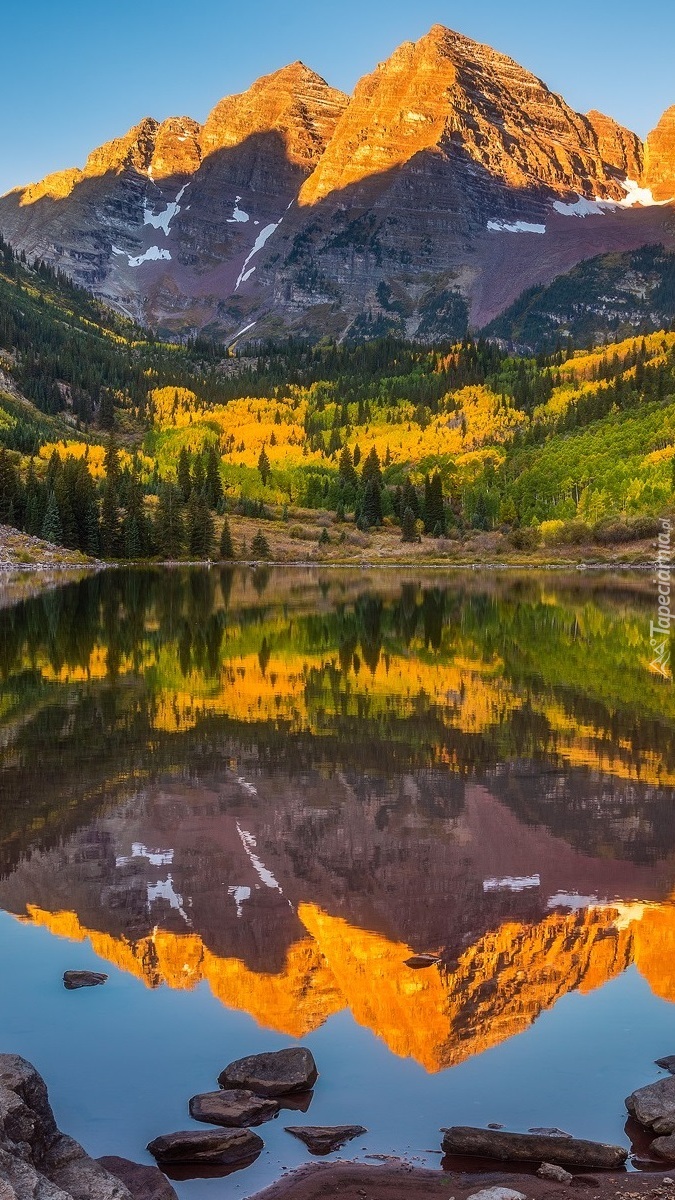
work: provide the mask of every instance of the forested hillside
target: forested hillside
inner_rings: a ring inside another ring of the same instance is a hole
[[[675,467],[675,333],[658,332],[585,351],[573,349],[571,339],[544,356],[512,356],[498,340],[469,340],[430,349],[387,338],[357,345],[262,344],[246,358],[204,339],[184,345],[161,343],[44,266],[23,263],[2,243],[0,267],[0,520],[69,548],[107,557],[269,557],[271,521],[301,539],[303,514],[316,513],[309,532],[322,545],[354,545],[351,533],[383,528],[412,546],[427,545],[430,553],[448,552],[473,531],[500,530],[513,550],[530,550],[538,544],[611,543],[653,536],[657,518],[670,508]],[[255,518],[261,535],[248,550],[233,537],[229,518]]]

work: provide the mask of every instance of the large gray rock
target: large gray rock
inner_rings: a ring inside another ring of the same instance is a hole
[[[624,1165],[629,1152],[623,1147],[568,1137],[505,1132],[471,1127],[451,1127],[445,1131],[441,1146],[446,1154],[468,1155],[507,1161],[547,1162],[563,1166],[590,1169],[617,1169]]]
[[[221,1088],[244,1088],[264,1097],[276,1097],[291,1093],[306,1092],[312,1088],[319,1076],[313,1056],[307,1048],[295,1047],[279,1051],[253,1055],[231,1062],[217,1078]]]
[[[224,1129],[222,1130],[196,1130],[182,1131],[158,1137],[148,1144],[147,1149],[158,1162],[168,1165],[187,1164],[204,1164],[227,1165],[255,1159],[265,1145],[258,1135],[247,1129]]]
[[[667,1077],[635,1091],[625,1099],[626,1107],[639,1123],[659,1134],[669,1134],[675,1131],[675,1077]]]
[[[123,1182],[134,1200],[178,1200],[177,1194],[169,1181],[159,1168],[137,1163],[117,1156],[104,1156],[97,1160],[108,1172]]]
[[[335,1150],[367,1131],[365,1127],[358,1125],[345,1125],[328,1127],[316,1126],[295,1126],[285,1127],[286,1131],[302,1141],[308,1148],[312,1154],[323,1155]]]
[[[8,1200],[71,1200],[132,1200],[130,1193],[120,1179],[108,1173],[103,1166],[90,1158],[79,1144],[58,1131],[49,1102],[45,1083],[32,1065],[18,1055],[0,1055],[0,1182]]]
[[[189,1102],[189,1111],[192,1118],[207,1123],[229,1127],[242,1127],[261,1124],[275,1116],[279,1112],[280,1106],[276,1100],[256,1096],[252,1091],[244,1089],[232,1089],[200,1094],[192,1097]]]
[[[536,1173],[539,1178],[564,1184],[570,1184],[575,1177],[563,1167],[549,1162],[543,1162]]]

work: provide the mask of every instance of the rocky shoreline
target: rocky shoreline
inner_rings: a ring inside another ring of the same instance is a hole
[[[193,1119],[208,1126],[158,1135],[146,1147],[159,1166],[148,1166],[117,1157],[91,1158],[79,1143],[58,1129],[49,1101],[46,1085],[34,1066],[18,1055],[0,1054],[0,1200],[178,1200],[165,1172],[175,1178],[191,1178],[207,1166],[218,1176],[249,1166],[264,1149],[264,1140],[247,1125],[261,1125],[279,1115],[284,1106],[308,1110],[319,1075],[311,1050],[297,1046],[281,1050],[251,1055],[228,1064],[218,1076],[219,1090],[191,1097],[187,1108]],[[427,1200],[525,1200],[560,1197],[562,1188],[587,1188],[618,1200],[675,1197],[675,1179],[667,1172],[666,1163],[675,1163],[675,1055],[657,1062],[670,1074],[633,1092],[625,1101],[628,1112],[648,1143],[644,1159],[632,1155],[632,1163],[644,1170],[627,1175],[628,1148],[580,1139],[558,1129],[533,1128],[524,1133],[506,1131],[499,1127],[455,1126],[442,1130],[440,1171],[423,1170],[403,1160],[382,1156],[382,1166],[343,1162],[299,1168],[259,1194],[258,1200],[314,1200],[338,1194],[349,1200],[400,1200],[402,1189],[409,1200],[419,1192]],[[318,1126],[304,1125],[285,1126],[286,1133],[302,1141],[314,1156],[326,1155],[368,1131],[362,1126]],[[65,988],[101,985],[107,977],[89,972],[65,972]]]

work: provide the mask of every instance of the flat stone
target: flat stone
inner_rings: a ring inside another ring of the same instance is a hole
[[[569,1185],[572,1181],[574,1177],[571,1173],[561,1166],[553,1163],[543,1162],[536,1173],[539,1178]]]
[[[192,1163],[226,1165],[253,1158],[259,1154],[265,1144],[258,1135],[247,1129],[202,1130],[182,1131],[160,1136],[149,1143],[147,1147],[150,1154],[159,1162],[167,1165],[188,1164]]]
[[[506,1187],[494,1186],[479,1191],[470,1195],[467,1200],[526,1200],[525,1195],[518,1191]]]
[[[616,1169],[624,1165],[629,1152],[623,1147],[568,1137],[505,1132],[473,1127],[451,1127],[445,1131],[441,1147],[445,1153],[475,1156],[506,1161],[548,1162],[567,1167],[576,1167],[590,1169]]]
[[[252,1091],[244,1089],[234,1089],[216,1091],[193,1096],[188,1103],[191,1117],[196,1120],[216,1125],[242,1127],[261,1124],[275,1116],[279,1112],[280,1106],[274,1099],[257,1097]]]
[[[528,1133],[537,1134],[544,1136],[553,1136],[570,1138],[572,1135],[555,1127],[532,1127],[528,1129]]]
[[[294,1047],[278,1051],[248,1056],[230,1063],[217,1078],[221,1088],[250,1090],[259,1096],[268,1097],[282,1096],[289,1093],[304,1092],[312,1088],[319,1076],[313,1056],[307,1048]]]
[[[169,1181],[159,1168],[137,1163],[117,1156],[103,1156],[96,1161],[111,1175],[121,1180],[134,1200],[178,1200],[177,1194]]]
[[[675,1134],[657,1137],[651,1144],[650,1152],[656,1154],[658,1158],[668,1162],[675,1162]]]
[[[80,988],[98,986],[103,984],[108,980],[108,975],[104,973],[89,971],[65,971],[63,978],[64,987],[68,990],[75,990]]]
[[[420,954],[418,955],[414,955],[404,961],[404,965],[414,969],[423,969],[435,965],[441,960],[436,956],[424,954]]]
[[[633,1092],[625,1100],[627,1110],[644,1126],[652,1129],[658,1134],[669,1134],[675,1131],[675,1077],[669,1077],[648,1085]]]
[[[675,1075],[675,1055],[671,1055],[655,1060],[657,1065],[662,1068]]]
[[[329,1127],[315,1126],[297,1126],[285,1127],[286,1131],[302,1141],[308,1148],[312,1154],[319,1155],[327,1154],[339,1148],[351,1140],[367,1132],[365,1127],[358,1125],[346,1125]]]

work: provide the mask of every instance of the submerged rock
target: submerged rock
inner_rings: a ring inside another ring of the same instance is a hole
[[[504,1132],[472,1127],[453,1127],[445,1131],[442,1146],[445,1153],[476,1156],[506,1161],[548,1162],[567,1167],[599,1169],[616,1169],[624,1165],[629,1152],[623,1147],[568,1137]]]
[[[565,1184],[570,1184],[574,1177],[571,1173],[561,1166],[553,1163],[543,1162],[536,1173],[539,1178]]]
[[[102,985],[107,981],[108,975],[104,973],[91,971],[77,971],[71,970],[64,973],[63,979],[64,987],[68,990],[74,990],[85,987],[92,987]]]
[[[122,1181],[134,1200],[178,1200],[177,1194],[168,1179],[157,1167],[141,1164],[116,1156],[104,1156],[97,1160],[109,1173]]]
[[[189,1109],[191,1117],[196,1120],[218,1125],[241,1127],[260,1124],[272,1118],[279,1112],[280,1106],[278,1102],[270,1098],[262,1098],[245,1089],[233,1089],[200,1094],[192,1097],[189,1102]]]
[[[208,1164],[227,1165],[255,1158],[263,1148],[264,1143],[258,1135],[247,1129],[225,1129],[221,1130],[195,1130],[181,1131],[158,1137],[148,1144],[147,1149],[158,1162],[168,1165],[179,1164]]]
[[[627,1110],[644,1126],[652,1129],[658,1134],[669,1134],[675,1131],[675,1077],[663,1079],[636,1090],[627,1097],[625,1102]]]
[[[285,1127],[286,1131],[302,1141],[308,1148],[312,1154],[319,1155],[327,1154],[339,1148],[356,1137],[367,1132],[365,1127],[358,1125],[328,1127],[316,1126],[295,1126]]]
[[[262,1097],[282,1096],[288,1093],[305,1092],[312,1088],[319,1076],[313,1056],[307,1048],[295,1047],[277,1051],[248,1056],[230,1063],[217,1078],[222,1089],[247,1089]]]
[[[404,961],[404,965],[414,969],[420,969],[432,966],[438,964],[440,960],[437,956],[426,954],[418,954],[410,957]]]

